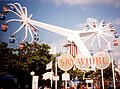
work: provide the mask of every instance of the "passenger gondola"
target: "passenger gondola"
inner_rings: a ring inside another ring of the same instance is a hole
[[[119,36],[118,32],[114,32],[114,37],[116,38],[120,37]]]
[[[114,46],[118,46],[118,40],[114,39],[116,40],[113,40],[113,42]]]
[[[90,29],[88,24],[87,26],[86,24],[86,30]]]
[[[105,26],[105,22],[103,22],[102,26],[104,27]]]
[[[89,51],[91,55],[92,57],[93,55],[93,50],[91,48]]]
[[[3,8],[4,13],[6,13],[6,15],[9,11],[7,10],[9,10],[9,6],[7,5],[6,4]]]
[[[112,25],[109,26],[111,32],[114,32],[115,30],[114,26]]]
[[[5,20],[6,18],[6,16],[3,11],[2,13],[1,11],[0,16],[0,20]]]
[[[96,28],[96,25],[94,21],[93,23],[93,27]]]
[[[9,38],[9,43],[15,43],[16,38],[15,35],[10,35]]]
[[[15,11],[16,10],[14,6],[13,5],[9,5],[9,9],[13,11]]]
[[[1,27],[1,30],[5,32],[8,30],[8,24],[7,23],[3,23]]]
[[[39,35],[34,35],[34,41],[38,41],[39,39]]]

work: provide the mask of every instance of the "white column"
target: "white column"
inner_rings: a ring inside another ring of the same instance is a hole
[[[101,69],[102,81],[102,89],[104,89],[104,80],[103,73],[103,69]]]

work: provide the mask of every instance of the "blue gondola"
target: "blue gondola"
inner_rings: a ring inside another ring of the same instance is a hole
[[[10,5],[9,4],[9,9],[13,11],[15,11],[16,10],[14,6]]]
[[[7,23],[3,23],[1,27],[1,30],[5,32],[8,30],[8,24]]]
[[[5,20],[6,18],[5,14],[3,13],[5,12],[1,12],[0,15],[0,20]]]
[[[118,38],[119,36],[118,32],[115,32],[114,35],[115,38]]]
[[[86,24],[86,28],[87,30],[90,29],[88,24],[87,26]]]
[[[92,57],[93,55],[94,54],[92,49],[89,50],[89,51],[91,55]]]
[[[34,41],[38,41],[39,39],[39,35],[34,35]]]
[[[14,35],[10,35],[9,39],[9,43],[15,43],[15,41],[16,37]]]

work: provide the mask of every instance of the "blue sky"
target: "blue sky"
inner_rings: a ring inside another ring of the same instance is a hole
[[[27,7],[28,9],[29,14],[33,14],[33,15],[32,19],[50,24],[56,25],[61,27],[68,28],[72,30],[82,30],[83,27],[82,27],[87,21],[87,19],[94,18],[98,20],[98,21],[105,20],[106,24],[107,23],[111,22],[115,27],[116,29],[120,34],[120,0],[0,0],[0,11],[2,11],[2,7],[6,4],[11,3],[18,2],[23,6]],[[67,41],[68,40],[64,37],[51,32],[45,30],[41,28],[39,28],[40,34],[40,42],[42,43],[46,43],[50,45],[58,47],[57,48],[57,52],[66,50],[62,47]],[[13,32],[18,28],[19,28],[20,24],[12,22],[9,26],[9,30],[6,32],[4,32],[0,31],[0,41],[3,41],[8,42],[9,35]],[[120,46],[115,48],[114,49],[116,53],[115,54],[118,58],[120,51]],[[13,18],[17,18],[16,16],[11,13],[9,13],[7,17],[7,20]],[[17,34],[18,38],[21,40],[22,37],[24,33],[24,28],[23,31]],[[0,21],[0,26],[1,24],[5,21]],[[29,36],[28,39],[30,38]],[[10,45],[11,47],[11,44]]]

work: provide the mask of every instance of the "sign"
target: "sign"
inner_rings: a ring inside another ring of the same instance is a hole
[[[110,63],[110,59],[109,55],[105,52],[98,52],[92,57],[93,56],[89,57],[85,57],[81,54],[77,55],[75,58],[74,63],[78,69],[85,70],[89,68],[91,66],[93,66],[99,69],[104,69],[108,67]]]
[[[75,59],[69,54],[64,54],[60,56],[58,60],[58,65],[60,69],[65,71],[69,70],[73,67],[74,63],[73,60]]]
[[[79,54],[75,57],[74,62],[74,63],[78,69],[85,70],[83,69],[88,69],[92,63],[91,58],[92,57],[84,58],[84,57],[82,53],[80,54]]]
[[[110,64],[110,56],[105,52],[98,52],[93,56],[95,60],[93,61],[96,63],[94,63],[96,67],[96,68],[101,69],[106,69]]]
[[[55,75],[57,76],[53,76],[53,80],[57,80],[58,81],[59,80],[59,76]]]
[[[66,73],[63,73],[62,76],[62,80],[70,80],[70,74]]]
[[[84,57],[84,55],[82,53],[77,55],[74,59],[70,54],[65,54],[61,55],[59,59],[58,60],[58,65],[60,69],[65,71],[70,70],[73,66],[73,65],[77,66],[75,67],[82,70],[86,70],[90,68],[91,67],[95,68],[93,67],[100,69],[104,69],[108,67],[110,63],[110,55],[109,57],[108,53],[104,52],[98,52],[92,56]]]
[[[86,80],[86,83],[93,83],[93,80]]]

